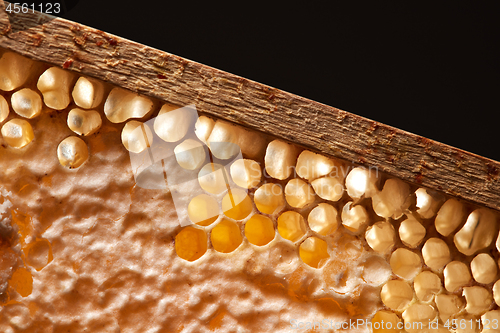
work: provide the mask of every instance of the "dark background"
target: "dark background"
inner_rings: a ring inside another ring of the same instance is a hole
[[[484,156],[500,161],[498,107],[499,83],[499,23],[500,16],[499,1],[353,1],[349,0],[285,4],[281,6],[242,1],[229,6],[209,1],[198,4],[168,1],[127,3],[115,0],[80,0],[77,6],[64,16],[68,19],[287,91]]]

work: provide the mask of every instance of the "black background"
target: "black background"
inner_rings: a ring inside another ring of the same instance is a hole
[[[80,0],[77,6],[64,16],[68,19],[290,92],[484,156],[500,161],[498,108],[499,82],[499,24],[500,14],[498,1],[365,1],[285,2],[281,5],[250,2],[234,2],[230,5],[207,2],[194,3],[167,1],[146,1],[131,3],[114,0]]]

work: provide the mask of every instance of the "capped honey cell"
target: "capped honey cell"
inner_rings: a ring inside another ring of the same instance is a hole
[[[296,170],[298,176],[304,179],[311,181],[319,177],[329,174],[334,169],[335,165],[333,160],[324,156],[306,150],[301,152],[297,159]]]
[[[72,96],[74,100],[76,105],[82,108],[86,109],[90,109],[95,108],[100,104],[103,99],[104,93],[104,87],[103,83],[95,79],[91,78],[84,77],[80,77],[77,81],[74,87],[72,92]]]
[[[357,232],[361,229],[367,224],[369,219],[368,214],[365,208],[361,205],[354,205],[352,201],[345,204],[342,210],[341,220],[344,227],[353,232]]]
[[[0,90],[7,91],[11,91],[16,89],[22,86],[26,81],[30,75],[34,67],[35,63],[33,60],[12,52],[5,52],[0,59]]]
[[[465,224],[454,236],[454,241],[455,245],[460,252],[466,255],[473,255],[478,251],[488,247],[493,241],[497,232],[497,219],[495,215],[491,210],[484,208],[480,208],[473,211],[468,217]]]
[[[295,164],[297,157],[297,148],[293,145],[280,140],[274,140],[268,144],[266,151],[265,158],[265,169],[268,175],[272,177],[281,180],[288,179],[294,170]]]
[[[450,317],[454,316],[460,312],[464,307],[464,303],[461,298],[457,295],[452,295],[440,294],[435,297],[435,301],[437,308],[439,312],[440,319],[445,323]]]
[[[395,244],[396,236],[394,228],[390,222],[385,221],[381,221],[374,224],[367,229],[365,234],[365,238],[369,246],[375,251],[381,253],[385,253],[389,251]]]
[[[3,138],[9,146],[16,148],[22,148],[29,144],[34,139],[34,135],[32,127],[26,120],[22,119],[15,118],[7,122],[2,126],[1,131]]]
[[[179,165],[183,168],[187,170],[195,170],[201,168],[204,164],[206,160],[206,152],[204,146],[201,142],[191,139],[187,139],[175,147],[174,150],[175,157]]]
[[[308,224],[311,229],[315,232],[321,235],[328,235],[336,231],[338,227],[338,223],[337,210],[332,206],[328,204],[324,203],[320,203],[309,213],[308,218]]]
[[[377,183],[378,185],[378,176],[377,172],[371,169],[367,169],[363,167],[356,167],[350,171],[345,180],[346,188],[348,194],[351,198],[355,199],[363,197],[371,197],[378,192]]]
[[[219,194],[227,190],[228,186],[228,175],[225,169],[222,165],[215,163],[209,163],[202,167],[198,174],[198,180],[201,188],[209,193],[214,194]]]
[[[500,280],[497,280],[493,286],[492,292],[493,290],[493,296],[496,304],[500,306]]]
[[[89,157],[88,149],[86,144],[83,140],[79,138],[74,136],[70,136],[62,141],[59,145],[57,149],[57,154],[59,161],[61,165],[70,169],[77,168],[87,161]]]
[[[409,280],[413,279],[420,271],[422,267],[422,262],[419,255],[409,250],[403,248],[399,248],[393,252],[390,258],[390,264],[393,272],[398,276],[404,279]]]
[[[472,278],[468,267],[465,263],[458,261],[453,261],[448,263],[444,269],[443,273],[444,277],[444,282],[446,290],[450,292],[454,292],[458,289],[466,285],[470,282]]]
[[[428,328],[430,322],[436,318],[437,312],[435,308],[431,305],[427,304],[414,303],[405,310],[402,315],[405,324],[412,324],[404,327],[410,333],[417,333],[421,331],[420,327],[424,328]],[[418,327],[415,323],[419,323]]]
[[[305,182],[299,179],[291,179],[285,187],[285,198],[289,205],[295,208],[302,208],[314,202],[315,198],[314,192],[311,186]]]
[[[437,238],[431,238],[427,240],[422,249],[422,256],[426,265],[434,270],[439,270],[445,266],[451,259],[450,251],[448,246],[444,240]]]
[[[200,116],[197,120],[195,124],[195,133],[198,138],[204,143],[206,144],[209,137],[214,127],[215,123],[213,120],[205,116]]]
[[[497,275],[498,270],[496,261],[489,254],[485,253],[477,254],[470,263],[472,275],[477,282],[483,284],[488,284],[494,282]]]
[[[219,215],[219,205],[215,198],[209,195],[205,194],[201,194],[191,199],[191,200],[188,206],[188,215],[191,221],[196,224],[203,226],[207,226],[211,224],[216,221]]]
[[[432,272],[428,271],[423,271],[416,276],[413,283],[414,287],[415,293],[418,299],[423,302],[428,302],[432,300],[435,295],[439,293],[442,289],[442,283],[440,277],[436,274]]]
[[[284,238],[293,242],[300,240],[305,234],[307,230],[306,225],[304,219],[301,214],[293,211],[288,211],[281,214],[278,218],[278,231],[280,235]]]
[[[260,212],[267,214],[274,214],[282,210],[285,206],[285,200],[281,186],[277,184],[272,183],[268,183],[263,185],[256,190],[254,194],[254,201],[257,208]]]
[[[242,152],[238,144],[239,136],[239,132],[235,126],[227,122],[218,120],[215,124],[207,140],[207,143],[213,156],[219,159],[226,160],[233,158]]]
[[[481,316],[481,321],[483,329],[483,331],[481,332],[490,333],[499,333],[500,331],[500,310],[492,310],[485,313]]]
[[[331,201],[337,201],[342,198],[344,193],[344,189],[343,182],[339,178],[335,177],[324,177],[313,180],[311,184],[315,192],[320,198]]]
[[[188,107],[180,108],[171,104],[164,104],[160,110],[157,117],[154,120],[154,125],[153,125],[155,133],[163,140],[170,143],[179,141],[185,137],[194,122],[192,110]]]
[[[426,234],[426,230],[424,226],[411,215],[408,215],[406,220],[402,221],[399,228],[399,235],[401,240],[403,244],[411,248],[415,248],[421,243],[424,238]]]
[[[491,293],[488,289],[478,286],[473,286],[471,287],[464,287],[463,291],[463,295],[465,296],[466,301],[466,305],[465,310],[469,313],[475,315],[480,315],[487,311],[491,306],[493,301]]]
[[[398,329],[398,324],[401,328],[401,321],[399,317],[393,312],[385,310],[381,310],[376,313],[371,322],[373,330],[373,333],[399,333],[401,329]]]
[[[57,110],[62,110],[66,108],[71,101],[70,91],[74,82],[74,75],[72,72],[61,69],[57,67],[52,67],[48,69],[39,77],[37,85],[38,90],[42,93],[44,103],[50,108]]]
[[[262,175],[260,165],[256,161],[248,159],[238,159],[231,165],[230,169],[230,173],[232,178],[236,185],[248,189],[256,187],[260,183]]]
[[[403,281],[399,280],[390,280],[383,286],[380,295],[383,303],[388,307],[393,310],[397,311],[401,311],[407,307],[410,303],[413,298],[413,292],[409,284]]]
[[[100,114],[96,111],[86,111],[76,108],[70,111],[68,115],[67,123],[69,128],[74,132],[80,135],[87,136],[91,135],[99,130],[102,124],[102,120]]]
[[[435,216],[440,207],[444,200],[444,197],[434,191],[422,188],[420,188],[415,191],[416,199],[416,206],[417,210],[416,211],[421,217],[425,219],[429,219]]]
[[[104,105],[104,112],[109,121],[113,123],[121,123],[133,118],[143,118],[153,110],[153,102],[148,98],[118,87],[112,89],[107,98]],[[157,131],[156,120],[161,121],[162,119],[159,115],[155,120],[155,131]],[[158,136],[162,138],[161,132]]]
[[[127,150],[134,153],[140,153],[149,147],[153,144],[153,133],[148,125],[138,121],[130,120],[124,127],[121,134],[122,143]]]
[[[457,229],[465,220],[465,208],[462,203],[455,199],[448,199],[443,205],[438,212],[435,221],[435,226],[437,231],[443,236],[447,236]]]
[[[398,179],[391,178],[386,181],[382,190],[372,196],[372,203],[373,209],[378,216],[385,218],[391,217],[395,219],[399,219],[410,204],[410,192],[409,185]]]
[[[10,109],[8,104],[4,96],[0,95],[0,123],[2,123],[8,116],[10,112]]]
[[[42,108],[42,101],[40,95],[36,92],[30,89],[26,88],[17,91],[12,95],[11,100],[12,109],[19,115],[25,118],[31,119],[36,117],[41,114]]]

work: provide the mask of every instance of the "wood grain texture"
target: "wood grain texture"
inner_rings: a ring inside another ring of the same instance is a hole
[[[0,46],[20,53],[28,57],[100,79],[134,91],[180,105],[195,104],[199,111],[282,138],[333,157],[341,158],[364,166],[376,166],[382,171],[406,181],[447,193],[500,211],[500,163],[459,149],[455,148],[313,101],[216,69],[63,19],[53,19],[34,13],[0,17]]]

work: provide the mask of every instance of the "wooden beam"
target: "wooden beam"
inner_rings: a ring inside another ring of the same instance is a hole
[[[34,59],[97,78],[146,95],[180,105],[195,104],[199,111],[288,140],[324,154],[367,166],[376,166],[379,170],[406,181],[443,192],[476,203],[500,210],[500,163],[489,159],[322,104],[219,70],[67,20],[49,17],[36,13],[0,15],[0,46]]]

